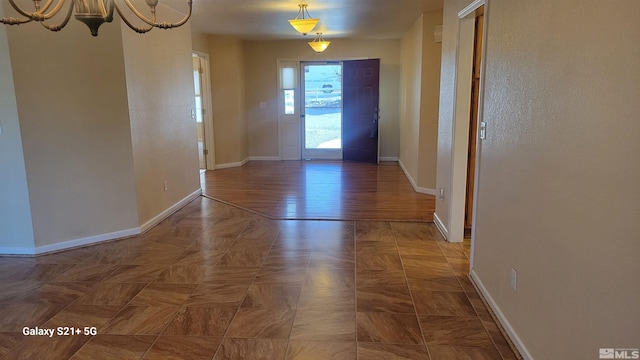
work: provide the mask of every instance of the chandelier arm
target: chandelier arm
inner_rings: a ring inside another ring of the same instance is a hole
[[[42,26],[51,31],[55,32],[59,31],[67,25],[70,19],[73,14],[74,4],[72,1],[70,6],[65,18],[64,19],[60,24],[50,25],[45,23],[44,21],[40,22]]]
[[[60,11],[63,6],[65,2],[65,0],[59,0],[54,7],[49,13],[45,14],[42,15],[45,20],[51,19],[54,16]],[[42,9],[41,11],[43,12],[47,10],[51,5],[52,1],[49,1]],[[71,8],[75,7],[74,6],[73,2],[71,2],[73,4],[69,7]]]
[[[61,9],[65,2],[65,0],[59,0],[56,5],[48,14],[43,13],[50,7],[54,0],[48,0],[46,4],[39,10],[34,12],[28,12],[24,10],[13,0],[9,0],[9,2],[16,11],[23,16],[35,21],[41,22],[45,20],[49,19],[56,15]]]
[[[12,17],[9,17],[5,18],[0,18],[0,23],[8,25],[18,25],[26,23],[33,21],[33,20],[28,18],[24,19],[16,18]]]
[[[178,27],[186,23],[190,17],[192,13],[192,0],[187,0],[188,8],[188,12],[183,19],[176,23],[169,23],[165,22],[159,23],[155,21],[155,11],[153,11],[153,20],[150,20],[134,7],[130,0],[124,0],[124,1],[132,12],[141,20],[149,25],[153,27],[157,27],[167,29]],[[120,16],[124,18],[122,14],[116,0],[116,7],[120,15]]]
[[[35,12],[31,13],[23,10],[20,6],[16,4],[14,0],[8,0],[10,4],[19,14],[28,18],[32,20],[38,20],[33,16],[36,14],[38,14],[38,12]],[[65,0],[61,0],[63,1]]]
[[[39,12],[42,13],[46,12],[53,2],[53,0],[48,0],[45,4],[38,9]]]
[[[123,22],[131,29],[138,33],[143,34],[148,32],[154,28],[150,25],[148,28],[144,28],[135,26],[125,17],[119,7],[115,3],[115,8]]]

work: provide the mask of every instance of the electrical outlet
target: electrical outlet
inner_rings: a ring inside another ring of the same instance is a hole
[[[168,181],[165,180],[164,183],[164,190],[165,192],[168,191]]]
[[[514,268],[512,268],[511,271],[511,286],[513,290],[516,290],[517,286],[517,270]]]

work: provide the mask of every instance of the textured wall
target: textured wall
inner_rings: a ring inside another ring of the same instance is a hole
[[[248,153],[247,119],[245,101],[245,73],[242,41],[232,37],[216,35],[212,35],[209,39],[210,50],[211,84],[214,130],[216,165],[236,164],[247,159]],[[263,59],[268,62],[271,59]]]
[[[416,185],[418,180],[419,162],[419,151],[421,111],[422,87],[423,28],[423,17],[421,16],[404,35],[401,42],[402,56],[401,101],[400,136],[400,154],[399,159],[408,174]]]
[[[191,33],[189,24],[169,31],[155,29],[143,36],[130,30],[123,24],[122,31],[127,90],[129,102],[130,122],[138,206],[139,223],[143,225],[199,188],[199,173],[196,123],[191,117],[191,111],[194,107],[194,95],[191,47]],[[164,181],[167,181],[167,191],[164,190]]]
[[[639,218],[640,214],[640,101],[640,2],[633,0],[608,1],[556,0],[523,1],[491,0],[488,9],[488,35],[484,118],[488,124],[488,139],[482,143],[480,167],[474,269],[534,359],[596,359],[601,347],[640,347],[640,263]],[[514,292],[510,287],[511,267],[518,269],[518,289]]]
[[[23,252],[34,247],[34,241],[30,206],[28,193],[23,151],[13,79],[5,26],[0,24],[0,115],[0,168],[0,208],[0,254],[6,252]],[[3,17],[3,9],[0,5],[0,17]]]
[[[36,246],[48,245],[138,227],[131,141],[121,37],[118,21],[103,26],[97,38],[92,37],[85,25],[74,20],[60,33],[51,33],[35,23],[7,28],[23,146]]]

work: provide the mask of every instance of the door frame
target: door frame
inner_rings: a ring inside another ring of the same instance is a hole
[[[274,85],[277,93],[278,105],[277,104],[278,114],[278,130],[279,160],[302,160],[302,149],[300,129],[301,125],[299,113],[300,109],[300,102],[301,96],[299,95],[301,90],[300,63],[305,62],[321,61],[330,62],[341,62],[352,60],[363,60],[370,59],[370,57],[344,57],[346,58],[336,59],[330,58],[318,60],[311,60],[307,58],[280,58],[276,59],[276,76],[277,80]],[[296,132],[297,142],[297,157],[289,156],[285,155],[292,152],[286,149],[287,141],[283,138],[292,132],[285,130],[285,119],[287,115],[284,114],[284,99],[281,87],[281,68],[292,64],[296,64],[296,88],[294,89],[297,95],[295,99],[295,105],[297,120],[297,124],[288,124],[299,127]],[[382,134],[379,128],[378,136],[379,138],[379,147]]]
[[[470,112],[473,63],[476,11],[484,5],[484,25],[482,37],[483,41],[482,48],[478,97],[478,115],[477,124],[484,123],[483,113],[486,60],[487,30],[489,23],[489,14],[487,0],[475,0],[458,13],[458,37],[456,55],[456,61],[454,107],[453,142],[451,189],[451,200],[449,208],[449,223],[448,242],[462,242],[464,237],[465,209],[468,153],[469,141],[469,116]],[[474,180],[474,189],[472,219],[470,269],[473,269],[478,199],[478,185],[480,177],[482,143],[483,139],[478,138],[476,145]],[[481,132],[478,126],[478,137]]]
[[[196,55],[203,62],[202,66],[203,70],[201,77],[201,88],[204,109],[203,118],[205,144],[205,148],[208,152],[205,158],[206,164],[206,170],[213,170],[216,168],[215,155],[215,149],[214,128],[213,121],[212,100],[210,66],[210,58],[208,53],[197,51],[192,51],[192,55]]]

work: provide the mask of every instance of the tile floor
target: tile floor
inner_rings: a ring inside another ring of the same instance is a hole
[[[467,277],[469,244],[452,244],[441,241],[432,224],[397,222],[309,221],[275,221],[205,198],[199,198],[144,235],[129,239],[33,258],[0,258],[0,359],[244,359],[288,360],[395,359],[516,359]],[[46,336],[24,336],[23,327],[41,328],[76,327],[95,327],[98,335]]]

